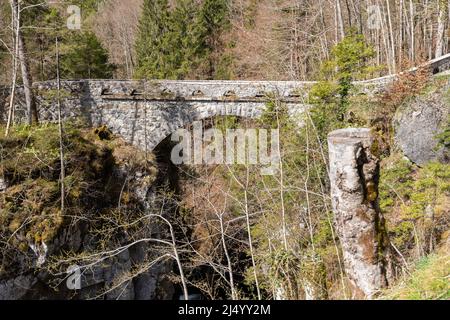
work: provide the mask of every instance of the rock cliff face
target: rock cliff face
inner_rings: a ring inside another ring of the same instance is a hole
[[[399,108],[394,119],[395,137],[396,142],[406,156],[413,162],[420,165],[432,160],[436,160],[444,162],[449,162],[448,157],[443,146],[438,146],[438,140],[436,137],[444,128],[448,124],[450,104],[444,93],[440,92],[436,92],[425,96],[420,96],[411,101]]]
[[[26,184],[31,180],[16,179],[11,175],[15,169],[9,168],[8,157],[16,156],[19,163],[23,154],[4,152],[5,160],[0,167],[0,217],[3,227],[0,236],[10,238],[10,243],[0,249],[0,300],[35,299],[158,299],[171,299],[174,294],[174,287],[165,277],[173,268],[171,260],[162,260],[142,270],[138,276],[121,284],[117,284],[118,278],[133,272],[143,265],[147,264],[152,253],[149,249],[149,243],[144,241],[132,246],[127,246],[135,237],[146,238],[164,238],[167,231],[162,225],[151,219],[145,217],[146,210],[151,210],[155,205],[152,194],[155,188],[156,165],[144,159],[144,155],[136,149],[118,140],[104,142],[100,141],[76,140],[95,137],[75,134],[71,139],[72,143],[79,142],[78,149],[74,154],[68,153],[67,175],[70,179],[79,178],[88,191],[78,190],[75,183],[68,190],[66,215],[70,216],[75,215],[70,206],[81,209],[76,219],[64,218],[60,225],[51,226],[55,231],[53,236],[45,236],[38,231],[40,227],[40,215],[45,216],[37,200],[33,204],[37,211],[30,213],[25,221],[32,221],[30,229],[15,226],[14,221],[22,214],[28,211],[28,207],[17,202],[16,196],[27,191]],[[95,232],[107,230],[105,224],[110,214],[112,223],[120,223],[120,217],[115,221],[117,201],[122,196],[122,214],[127,216],[140,210],[145,221],[137,231],[123,229],[105,236],[114,244],[105,244],[105,251],[124,246],[120,251],[81,271],[79,287],[68,284],[76,273],[67,272],[69,264],[76,265],[81,260],[60,264],[58,268],[52,268],[63,252],[71,252],[73,258],[81,254],[97,253],[102,245]],[[56,176],[51,172],[45,174],[40,171],[41,178],[31,179],[32,183],[42,183],[35,188],[41,194],[47,193],[45,186],[51,184]],[[14,137],[9,140],[0,141],[4,147],[22,143],[21,139]],[[77,160],[84,164],[83,175],[70,166],[76,167]],[[98,176],[89,170],[99,170],[106,179],[98,182]],[[36,141],[37,152],[45,151],[52,154],[52,150],[39,150],[40,142]],[[100,159],[95,159],[97,149],[102,150]],[[72,197],[81,198],[75,207]],[[87,165],[88,161],[80,156],[90,158],[91,165]],[[104,213],[106,220],[98,219]],[[50,203],[45,203],[44,210],[49,207]],[[52,199],[50,192],[46,197]],[[50,162],[53,169],[58,169]],[[32,167],[34,163],[26,162]],[[51,142],[53,137],[46,138]],[[28,193],[34,193],[29,188]]]
[[[26,273],[16,276],[0,280],[0,300],[9,300],[32,299],[38,300],[49,299],[92,299],[98,297],[108,300],[141,300],[164,299],[171,299],[174,293],[173,285],[169,282],[164,280],[163,276],[171,271],[172,267],[172,263],[168,262],[159,263],[134,279],[129,283],[103,295],[105,287],[111,286],[117,277],[121,276],[124,272],[129,272],[140,262],[144,261],[146,254],[145,248],[140,244],[124,251],[118,256],[108,260],[100,266],[97,266],[83,273],[81,277],[81,289],[72,292],[69,288],[65,287],[66,281],[62,281],[58,291],[52,290],[51,285],[52,278],[48,273],[36,271],[33,267],[23,271]],[[84,236],[78,233],[79,238],[76,240],[80,240]]]

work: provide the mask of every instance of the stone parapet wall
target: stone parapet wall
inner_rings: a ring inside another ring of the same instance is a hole
[[[61,91],[63,110],[62,114],[64,119],[81,119],[91,126],[105,125],[128,141],[146,150],[151,150],[175,130],[197,120],[218,116],[235,116],[251,118],[259,118],[271,97],[276,97],[286,102],[290,115],[298,117],[308,108],[303,102],[306,91],[299,88],[296,82],[201,81],[148,81],[81,80],[79,81],[62,81]],[[56,82],[50,81],[35,84],[39,113],[41,121],[57,121],[56,99]],[[23,91],[19,86],[17,93],[17,101],[15,115],[15,122],[22,122],[26,118],[22,99]],[[6,121],[6,107],[1,118]],[[7,105],[8,101],[5,96],[3,105]]]

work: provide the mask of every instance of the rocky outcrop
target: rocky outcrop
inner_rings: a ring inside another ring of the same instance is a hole
[[[16,300],[23,299],[29,292],[38,281],[36,277],[32,275],[20,275],[20,276],[1,282],[0,283],[0,300]]]
[[[0,177],[0,217],[5,228],[0,231],[2,237],[21,241],[10,241],[9,245],[0,249],[0,300],[37,299],[94,299],[123,300],[171,299],[175,292],[172,283],[165,278],[173,270],[173,261],[165,259],[153,264],[148,264],[158,252],[153,252],[148,242],[143,241],[131,246],[127,246],[138,239],[157,238],[166,238],[167,227],[150,218],[144,218],[147,212],[160,211],[159,205],[153,201],[152,193],[155,187],[156,164],[151,160],[151,155],[146,155],[119,139],[103,143],[97,139],[94,143],[86,141],[78,147],[83,153],[89,153],[92,161],[100,160],[97,167],[83,166],[84,170],[96,181],[95,170],[103,173],[104,183],[95,184],[85,176],[77,175],[90,187],[89,192],[97,195],[90,197],[84,196],[79,208],[81,213],[76,220],[66,219],[52,237],[24,240],[26,232],[23,227],[8,228],[10,222],[7,218],[18,214],[7,206],[17,205],[19,210],[25,210],[23,206],[19,206],[11,195],[14,189],[23,188],[23,181],[10,182]],[[128,222],[136,221],[138,218],[147,219],[135,229],[112,231],[107,235],[107,243],[102,243],[96,232],[103,227],[104,219],[98,219],[98,215],[115,214],[120,193],[125,198],[121,206],[122,213],[128,217],[135,213]],[[78,259],[78,254],[82,253],[86,256],[100,252],[108,252],[120,247],[124,247],[118,252],[95,259]],[[72,262],[69,268],[66,255],[62,253],[71,253]],[[98,154],[88,152],[95,145],[95,150],[103,150]],[[67,215],[73,217],[79,211],[71,212],[66,209]],[[69,159],[74,163],[77,158],[74,152]],[[12,157],[20,158],[17,153],[7,154]],[[118,279],[132,275],[121,283]],[[49,182],[57,176],[48,175]],[[89,267],[80,269],[76,264]],[[140,274],[134,277],[137,268]],[[8,168],[6,176],[11,173]],[[38,210],[34,217],[40,215]],[[81,272],[77,278],[77,270]]]
[[[434,93],[427,96],[420,96],[398,109],[394,119],[395,141],[406,157],[416,164],[420,165],[432,160],[436,160],[444,162],[450,161],[447,157],[443,146],[438,146],[438,140],[436,137],[448,123],[450,105],[445,96],[440,93]]]
[[[117,279],[126,274],[131,274],[135,268],[148,261],[148,242],[141,242],[126,249],[119,254],[83,273],[81,277],[81,287],[76,298],[83,299],[91,299],[103,293],[105,289],[114,287]],[[164,260],[155,264],[123,284],[103,295],[101,299],[112,300],[137,300],[172,299],[174,292],[173,284],[166,280],[164,276],[172,271],[173,265],[172,261]],[[117,164],[113,174],[118,181],[127,181],[131,192],[142,206],[150,210],[156,205],[152,200],[152,191],[155,187],[153,180],[149,178],[149,173],[143,168],[136,168],[137,154],[132,157],[126,156],[134,150],[131,146],[122,146],[122,151],[113,153]],[[158,223],[153,224],[149,219],[149,231],[141,237],[163,238],[166,231]]]
[[[331,194],[336,227],[342,248],[345,268],[347,275],[353,283],[356,289],[369,299],[373,297],[383,288],[387,286],[386,265],[387,246],[386,244],[387,238],[384,227],[384,220],[378,207],[379,161],[372,151],[373,139],[369,129],[354,129],[350,128],[335,131],[329,134],[328,139],[329,146]]]

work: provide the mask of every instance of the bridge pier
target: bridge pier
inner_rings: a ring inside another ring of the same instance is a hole
[[[353,284],[359,296],[371,299],[382,289],[387,286],[386,261],[387,247],[387,238],[384,226],[384,220],[378,206],[379,159],[373,153],[373,138],[369,129],[357,129],[349,128],[331,132],[328,137],[330,169],[331,195],[336,227],[343,253],[345,271]]]

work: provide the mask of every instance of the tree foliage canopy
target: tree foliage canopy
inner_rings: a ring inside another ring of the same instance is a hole
[[[61,58],[61,66],[62,76],[66,78],[83,78],[87,79],[96,78],[102,78],[104,79],[111,78],[115,67],[108,62],[108,54],[94,33],[88,31],[86,32],[78,32],[71,35],[66,43],[64,47],[64,52]]]
[[[177,0],[171,7],[167,0],[144,0],[142,15],[139,24],[139,34],[136,42],[137,62],[138,66],[134,76],[138,78],[155,78],[182,79],[188,77],[195,70],[200,70],[197,76],[213,77],[215,72],[211,59],[211,55],[217,44],[220,31],[226,24],[227,12],[227,1],[223,0],[215,1],[207,0],[203,2],[201,8],[197,8],[194,0]]]

